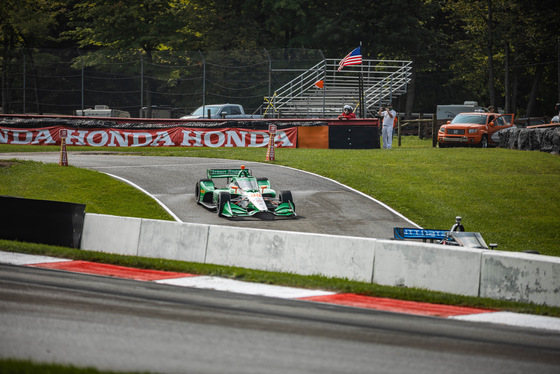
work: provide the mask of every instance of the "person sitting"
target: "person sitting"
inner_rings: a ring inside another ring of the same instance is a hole
[[[555,111],[558,113],[552,118],[551,123],[559,123],[560,121],[560,103],[557,103],[555,106]]]
[[[349,105],[345,105],[343,109],[343,113],[337,117],[339,118],[337,119],[342,120],[355,119],[356,117],[355,113],[353,112],[353,108]]]

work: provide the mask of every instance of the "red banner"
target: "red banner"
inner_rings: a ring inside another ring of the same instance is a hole
[[[267,130],[256,130],[233,128],[220,128],[216,129],[202,128],[192,128],[176,127],[164,129],[137,130],[108,128],[104,129],[75,129],[58,126],[30,129],[0,128],[0,144],[35,145],[53,145],[60,144],[59,130],[67,130],[66,139],[66,146],[118,147],[131,147],[158,146],[171,147],[175,146],[184,147],[267,147],[269,142],[269,134]],[[275,147],[282,148],[296,148],[297,126],[276,131]]]

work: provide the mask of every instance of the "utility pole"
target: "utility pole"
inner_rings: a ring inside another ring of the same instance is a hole
[[[362,56],[362,62],[360,66],[359,87],[359,94],[360,116],[361,118],[365,118],[366,114],[366,110],[364,107],[365,103],[364,102],[364,93],[363,72],[363,57],[364,55],[362,46],[362,42],[360,40],[360,49]]]
[[[506,42],[505,49],[505,113],[510,113],[510,86],[509,61],[509,57],[510,47],[508,42]]]

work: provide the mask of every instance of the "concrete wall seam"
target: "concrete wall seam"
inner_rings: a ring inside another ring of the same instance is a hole
[[[369,283],[370,283],[374,284],[375,274],[376,258],[375,254],[377,250],[377,246],[379,245],[379,241],[376,241],[374,247],[374,255],[372,260],[372,264],[370,278]]]

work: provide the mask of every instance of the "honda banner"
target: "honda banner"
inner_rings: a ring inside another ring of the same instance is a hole
[[[60,144],[59,130],[67,130],[66,137],[66,146],[121,147],[167,146],[194,147],[267,147],[269,142],[269,134],[267,130],[257,130],[233,128],[220,128],[216,129],[202,128],[191,128],[177,127],[162,129],[137,130],[108,128],[96,129],[76,129],[59,126],[31,129],[0,128],[0,144],[35,145],[51,145]],[[297,126],[276,131],[275,147],[282,148],[296,148]]]

